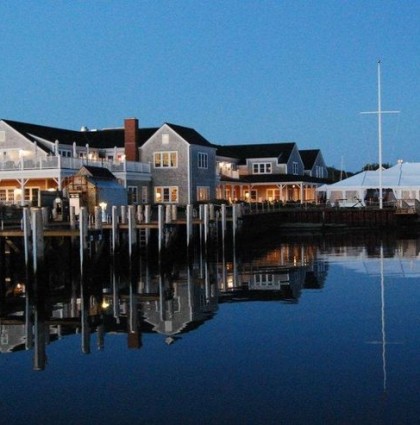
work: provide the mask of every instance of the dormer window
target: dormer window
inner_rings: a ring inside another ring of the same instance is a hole
[[[253,174],[271,174],[272,172],[272,164],[268,162],[269,163],[254,163],[253,166]]]

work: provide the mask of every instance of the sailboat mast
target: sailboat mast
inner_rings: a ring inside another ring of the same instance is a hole
[[[382,169],[382,118],[381,95],[381,62],[379,59],[378,64],[378,71],[377,69],[378,77],[378,109],[377,113],[378,119],[378,154],[379,176],[379,208],[382,209],[383,207],[383,192]]]

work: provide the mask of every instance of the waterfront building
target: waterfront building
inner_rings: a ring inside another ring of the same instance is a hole
[[[326,165],[320,150],[300,151],[295,143],[272,143],[268,144],[238,145],[234,146],[219,146],[218,151],[218,166],[220,178],[218,189],[218,198],[236,201],[257,202],[316,202],[316,188],[322,185],[328,175]]]
[[[316,202],[315,189],[325,182],[328,170],[320,150],[299,150],[296,143],[284,143],[220,146],[211,143],[193,128],[167,123],[151,128],[140,128],[137,118],[126,118],[122,128],[92,129],[84,127],[76,131],[0,119],[0,204],[40,206],[42,202],[42,191],[60,192],[70,184],[74,184],[74,176],[85,166],[107,169],[126,192],[126,204],[162,203],[183,205],[219,199],[231,202],[273,202],[277,201]]]

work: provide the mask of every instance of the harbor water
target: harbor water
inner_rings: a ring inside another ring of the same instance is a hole
[[[305,235],[277,234],[251,241],[242,240],[207,250],[201,246],[188,253],[182,245],[159,257],[156,251],[135,253],[130,260],[124,253],[112,256],[107,249],[93,250],[81,273],[80,265],[68,247],[57,243],[46,251],[47,265],[38,277],[25,270],[21,250],[11,244],[1,263],[0,344],[1,395],[0,412],[1,423],[12,425],[29,424],[262,424],[416,424],[420,417],[420,314],[420,236],[361,234]]]

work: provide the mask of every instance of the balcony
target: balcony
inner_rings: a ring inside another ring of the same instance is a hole
[[[123,173],[130,172],[146,174],[150,174],[151,169],[150,164],[146,163],[127,161],[118,161],[116,162],[104,160],[93,160],[74,158],[69,158],[58,156],[27,159],[22,158],[17,161],[7,160],[0,161],[0,172],[6,172],[50,170],[72,170],[77,171],[83,166],[90,166],[106,168],[113,173]]]

